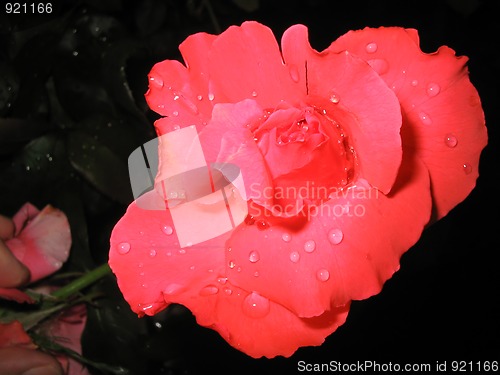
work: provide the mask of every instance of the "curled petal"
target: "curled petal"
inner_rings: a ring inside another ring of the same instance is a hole
[[[293,227],[285,222],[281,225],[273,225],[262,231],[255,225],[238,227],[228,242],[231,253],[225,252],[228,260],[227,276],[234,284],[243,289],[256,291],[271,300],[282,305],[301,317],[319,316],[331,306],[342,306],[350,301],[367,298],[379,292],[384,282],[398,270],[400,256],[417,241],[429,219],[431,208],[429,181],[426,170],[418,160],[405,160],[392,195],[386,196],[371,187],[359,187],[340,192],[330,200],[307,215],[302,222]],[[394,228],[405,228],[404,234]]]
[[[479,95],[470,81],[465,56],[456,57],[454,51],[447,47],[442,47],[435,53],[427,54],[420,51],[417,30],[398,28],[366,28],[362,30],[349,32],[333,43],[327,50],[335,52],[346,50],[366,60],[396,94],[401,104],[404,121],[402,129],[403,148],[421,158],[429,171],[436,219],[443,217],[452,208],[466,197],[474,187],[478,174],[478,166],[480,154],[487,142],[487,132]]]
[[[363,61],[348,53],[336,53],[329,50],[319,53],[311,48],[308,41],[307,28],[301,25],[295,25],[285,32],[282,39],[283,55],[287,66],[299,67],[299,82],[310,97],[312,104],[324,109],[331,118],[335,120],[348,132],[358,158],[360,173],[370,184],[385,193],[389,192],[395,180],[402,157],[400,130],[402,121],[400,108],[397,98],[378,75]]]

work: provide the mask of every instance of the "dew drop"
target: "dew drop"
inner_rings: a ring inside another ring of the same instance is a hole
[[[260,260],[260,256],[258,252],[256,251],[251,251],[249,255],[249,260],[251,263],[255,263],[259,261]]]
[[[295,252],[291,252],[289,256],[291,261],[294,263],[297,263],[300,259],[300,254],[298,252],[294,251]]]
[[[313,252],[315,249],[316,245],[314,240],[309,240],[305,242],[304,246],[304,250],[309,253]]]
[[[118,253],[123,254],[127,254],[130,250],[131,247],[129,243],[125,242],[121,242],[123,243],[118,244],[117,251],[118,249]]]
[[[219,290],[216,286],[212,285],[208,285],[200,290],[199,294],[202,296],[208,296],[217,294]]]
[[[432,121],[427,113],[423,112],[420,112],[419,115],[418,115],[421,121],[424,125],[431,125],[432,123]]]
[[[262,318],[269,314],[270,308],[270,303],[268,299],[259,295],[257,292],[253,292],[244,299],[242,308],[244,313],[248,316],[252,318]]]
[[[330,102],[334,103],[335,104],[339,103],[340,99],[340,97],[337,93],[333,92],[330,95],[330,99],[329,97]]]
[[[258,277],[259,276],[259,272],[257,271],[255,272],[254,273],[254,277]]]
[[[155,257],[157,253],[155,249],[151,249],[149,254],[151,258],[152,257]]]
[[[167,235],[171,235],[173,232],[173,228],[171,226],[167,225],[163,225],[162,228],[162,232],[166,234]]]
[[[379,74],[383,74],[387,72],[389,68],[389,66],[386,60],[382,59],[372,59],[367,61],[370,66]]]
[[[235,262],[231,260],[232,261],[229,261],[228,265],[230,269],[234,269],[236,265],[236,264]]]
[[[418,84],[419,83],[418,80],[412,80],[411,85],[414,87],[416,87]]]
[[[291,78],[294,82],[298,82],[300,77],[299,76],[299,71],[296,65],[291,65],[289,69],[290,76]]]
[[[316,276],[318,280],[325,282],[330,279],[330,274],[328,270],[325,269],[321,269],[317,271]]]
[[[462,167],[463,169],[465,174],[467,175],[471,173],[472,171],[472,166],[470,164],[466,163],[464,163]]]
[[[223,285],[226,284],[228,279],[226,278],[228,277],[219,277],[217,280],[219,283]]]
[[[429,83],[426,90],[428,96],[433,97],[439,94],[440,90],[440,86],[438,84],[434,83]]]
[[[176,117],[179,115],[179,112],[177,111],[173,111],[172,114],[175,118]]]
[[[209,93],[208,95],[208,99],[211,101],[213,101],[215,97],[213,93]]]
[[[203,96],[202,95],[198,95],[197,98],[199,101],[203,100]]]
[[[291,240],[291,235],[288,233],[283,233],[282,236],[282,240],[285,242],[290,242]]]
[[[230,295],[234,292],[229,288],[225,288],[224,291],[226,295]]]
[[[445,143],[447,147],[453,148],[457,146],[458,142],[457,138],[453,135],[451,134],[447,134],[445,138]]]
[[[253,96],[251,97],[257,97],[258,95],[259,94],[255,91],[252,91],[251,95]]]
[[[256,223],[257,228],[260,230],[264,230],[269,228],[270,226],[269,222],[268,222],[264,220],[258,220]]]
[[[343,233],[340,229],[336,228],[335,229],[331,229],[328,234],[328,238],[330,242],[331,243],[335,245],[339,244],[343,239]]]
[[[161,77],[155,77],[151,76],[149,80],[151,85],[157,88],[162,88],[164,85],[164,83]]]
[[[375,53],[377,51],[378,47],[376,43],[372,42],[372,43],[367,44],[365,48],[367,53]]]

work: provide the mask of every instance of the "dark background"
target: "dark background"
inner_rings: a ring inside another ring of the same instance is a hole
[[[258,1],[204,0],[181,1],[169,0],[70,0],[53,2],[54,8],[50,15],[6,15],[3,6],[0,15],[0,213],[11,215],[27,200],[40,207],[49,203],[65,211],[70,220],[74,244],[66,271],[84,271],[106,262],[110,231],[131,200],[126,161],[131,151],[154,136],[152,122],[158,117],[148,109],[143,96],[147,88],[147,74],[154,63],[166,59],[180,59],[177,46],[186,36],[199,31],[215,33],[246,20],[257,20],[271,27],[278,39],[291,24],[302,23],[308,26],[312,46],[320,51],[346,31],[367,26],[402,26],[418,28],[423,51],[432,52],[442,45],[448,45],[460,55],[469,55],[470,78],[481,96],[490,139],[482,155],[477,188],[447,216],[427,229],[418,243],[403,256],[400,271],[386,283],[381,293],[367,300],[353,303],[347,322],[320,347],[299,349],[292,357],[254,360],[230,347],[213,331],[197,326],[189,312],[181,306],[173,306],[156,318],[136,319],[122,299],[111,276],[97,287],[108,296],[89,308],[89,321],[83,337],[84,354],[92,360],[126,368],[133,374],[297,374],[297,361],[313,362],[378,360],[382,363],[433,363],[437,360],[498,360],[500,351],[499,266],[498,262],[500,210],[497,185],[499,174],[493,163],[498,159],[500,32],[499,14],[493,1],[456,0],[410,1],[391,0],[369,1],[299,0]]]

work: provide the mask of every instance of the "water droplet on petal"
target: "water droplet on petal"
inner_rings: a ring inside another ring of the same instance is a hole
[[[242,308],[244,313],[248,316],[252,318],[263,318],[269,313],[270,309],[270,303],[268,299],[259,295],[258,293],[253,292],[244,299]]]
[[[209,93],[208,95],[208,99],[211,101],[213,101],[215,97],[213,93]]]
[[[217,280],[219,283],[223,285],[226,284],[226,283],[228,279],[227,277],[219,277]]]
[[[370,66],[379,74],[383,74],[387,72],[389,68],[389,66],[386,60],[382,59],[372,59],[367,61]]]
[[[424,112],[420,112],[418,116],[424,125],[431,125],[432,123],[432,121],[427,113]]]
[[[412,86],[415,87],[418,85],[418,80],[413,80],[411,83]]]
[[[288,233],[283,233],[282,236],[282,240],[285,242],[290,242],[291,240],[291,235]]]
[[[231,260],[232,261],[229,261],[228,265],[230,269],[234,269],[236,265],[236,264],[235,262]]]
[[[375,53],[377,51],[378,47],[378,45],[377,44],[372,42],[372,43],[367,44],[365,48],[367,53]]]
[[[179,112],[177,111],[173,111],[172,114],[175,118],[176,117],[179,115]]]
[[[298,252],[294,251],[295,252],[291,252],[289,256],[291,261],[294,263],[297,263],[300,259],[300,254]]]
[[[324,282],[330,279],[330,274],[328,270],[324,269],[321,269],[317,271],[316,275],[317,279]]]
[[[296,65],[291,65],[289,69],[290,76],[291,78],[294,82],[298,82],[300,77],[299,76],[299,71]]]
[[[330,242],[331,243],[335,245],[339,244],[343,239],[343,233],[340,229],[336,228],[337,229],[331,229],[328,234],[328,238]]]
[[[337,93],[333,92],[331,92],[330,95],[329,99],[330,101],[331,102],[335,104],[339,103],[340,99],[340,97]]]
[[[199,101],[203,100],[203,96],[202,95],[198,95],[197,98]]]
[[[268,222],[264,220],[258,220],[256,223],[257,228],[260,230],[264,230],[269,228],[270,226],[269,222]]]
[[[164,85],[164,83],[161,77],[155,77],[153,76],[149,78],[150,84],[150,85],[155,87],[158,88],[162,88]]]
[[[229,288],[225,288],[224,290],[225,294],[230,295],[232,294],[232,290]]]
[[[249,261],[253,263],[255,263],[259,261],[260,260],[260,256],[258,252],[256,251],[251,251],[249,255]]]
[[[127,254],[130,250],[131,247],[129,243],[125,242],[119,243],[117,249],[118,253],[122,254]]]
[[[219,290],[216,286],[212,285],[209,285],[200,290],[199,294],[202,296],[206,296],[213,295],[217,294]]]
[[[304,246],[304,250],[309,253],[313,252],[315,250],[316,244],[314,240],[309,240],[305,242]]]
[[[428,96],[433,97],[439,94],[440,90],[440,86],[438,84],[434,83],[430,83],[427,87],[427,89],[426,91]]]
[[[457,146],[458,142],[457,138],[451,134],[447,134],[445,138],[445,143],[448,147],[453,148]]]
[[[162,228],[163,233],[165,233],[167,235],[171,235],[173,232],[173,228],[171,226],[167,225],[163,225]]]
[[[471,173],[472,171],[472,166],[470,164],[464,163],[462,167],[464,171],[465,174],[467,175]]]
[[[253,96],[251,97],[257,97],[258,95],[256,91],[252,91],[251,95]]]
[[[155,249],[151,249],[149,254],[151,258],[152,257],[155,257],[157,253]]]

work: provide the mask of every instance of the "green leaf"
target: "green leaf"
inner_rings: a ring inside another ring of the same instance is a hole
[[[92,185],[108,197],[123,204],[129,204],[133,199],[132,193],[129,180],[127,165],[126,161],[120,158],[106,146],[98,141],[93,137],[81,131],[73,131],[69,133],[67,146],[69,154],[69,159],[74,168]]]

